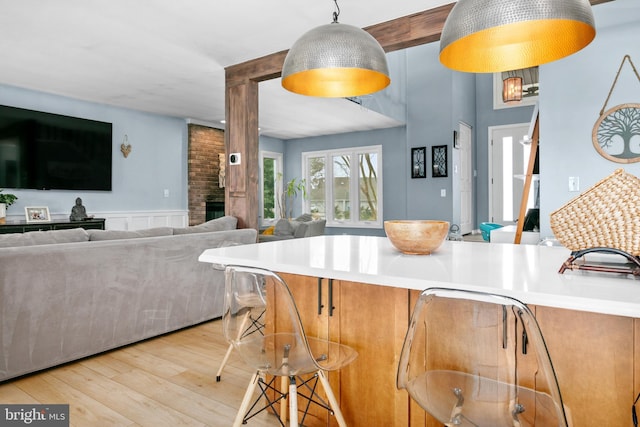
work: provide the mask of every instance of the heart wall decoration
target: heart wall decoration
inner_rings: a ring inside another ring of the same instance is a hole
[[[130,145],[128,142],[128,136],[126,135],[125,134],[123,142],[121,145],[120,149],[124,157],[127,158],[130,153],[132,149],[131,143]]]

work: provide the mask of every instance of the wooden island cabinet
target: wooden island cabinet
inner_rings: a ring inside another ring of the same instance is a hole
[[[391,427],[407,425],[408,394],[395,388],[396,374],[399,358],[398,348],[402,346],[408,323],[408,291],[404,289],[369,285],[361,283],[280,273],[290,288],[299,310],[305,330],[309,335],[329,339],[352,347],[359,353],[357,360],[341,370],[329,374],[330,381],[348,425],[358,425],[367,426],[382,425]]]
[[[631,406],[640,389],[640,284],[633,278],[576,272],[558,274],[558,268],[570,253],[562,248],[464,242],[445,242],[439,251],[429,256],[400,255],[384,238],[349,236],[320,236],[311,238],[207,250],[199,259],[205,262],[261,267],[280,273],[291,289],[307,333],[340,342],[353,347],[360,355],[355,361],[340,371],[330,373],[329,378],[349,426],[442,426],[410,399],[405,391],[396,389],[396,375],[400,354],[414,304],[422,290],[433,286],[489,292],[510,296],[525,302],[534,313],[542,331],[555,369],[564,403],[574,427],[611,425],[632,427]],[[527,362],[526,356],[520,356],[519,375],[528,379],[535,388],[535,364]],[[324,411],[317,411],[304,425],[335,425],[335,420]]]

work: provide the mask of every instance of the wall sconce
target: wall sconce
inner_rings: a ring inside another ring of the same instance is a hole
[[[426,147],[411,148],[412,171],[411,178],[426,178]]]
[[[124,139],[123,137],[123,142],[121,145],[120,149],[125,159],[126,158],[127,158],[130,153],[132,149],[132,145],[128,143],[128,137],[125,133]]]
[[[440,146],[432,146],[432,175],[434,178],[439,177],[448,177],[447,166],[448,162],[447,153],[447,145],[442,145]]]
[[[506,103],[518,102],[522,100],[522,87],[523,81],[522,77],[509,77],[503,80],[503,87],[502,94],[503,102]]]

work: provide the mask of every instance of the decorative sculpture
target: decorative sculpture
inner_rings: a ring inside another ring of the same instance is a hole
[[[69,218],[71,222],[72,221],[81,221],[90,218],[94,217],[87,215],[86,208],[82,204],[82,198],[78,197],[75,202],[75,204],[72,208],[72,210]]]

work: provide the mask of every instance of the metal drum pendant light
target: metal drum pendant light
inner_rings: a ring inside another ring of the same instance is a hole
[[[302,35],[292,46],[285,58],[282,71],[282,86],[289,91],[304,95],[320,97],[351,97],[374,93],[388,86],[390,81],[385,52],[373,36],[361,29],[353,26],[338,23],[339,8],[335,0],[336,7],[332,23],[317,27]]]
[[[547,63],[571,55],[588,45],[595,38],[595,24],[589,0],[458,0],[447,18],[441,35],[440,52],[440,61],[445,67],[464,72],[489,73],[521,69]]]

